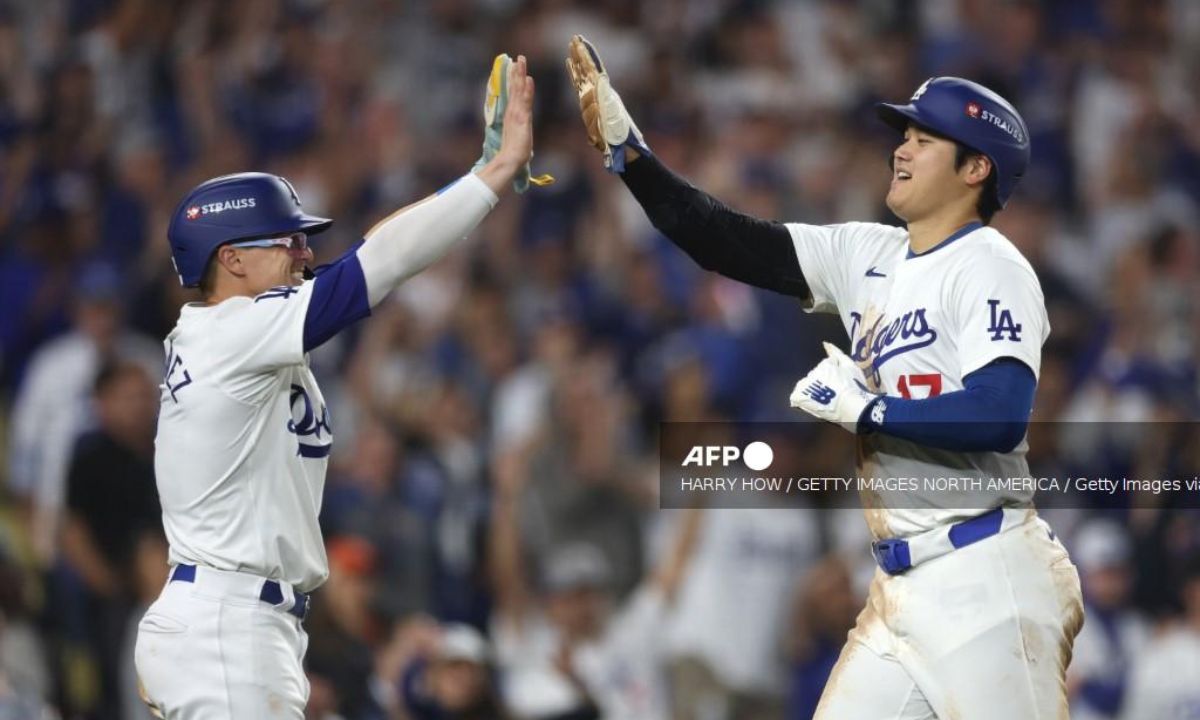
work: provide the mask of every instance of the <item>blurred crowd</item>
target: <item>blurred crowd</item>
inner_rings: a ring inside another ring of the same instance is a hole
[[[319,261],[334,259],[381,217],[463,174],[480,153],[482,84],[496,52],[525,53],[538,86],[535,170],[556,175],[555,186],[505,198],[473,238],[311,358],[330,406],[336,440],[322,514],[332,571],[307,622],[311,718],[807,719],[862,601],[872,562],[859,513],[792,508],[659,511],[656,431],[662,421],[788,421],[788,390],[819,358],[820,340],[847,341],[836,319],[803,314],[795,301],[705,273],[655,232],[585,139],[561,62],[573,32],[592,39],[651,147],[670,166],[732,206],[762,217],[813,223],[865,220],[896,223],[883,205],[893,137],[870,110],[876,99],[903,100],[929,75],[962,74],[994,88],[1020,108],[1032,132],[1033,164],[996,226],[1023,250],[1040,275],[1053,329],[1045,351],[1034,420],[1072,433],[1031,433],[1031,465],[1051,469],[1074,453],[1118,472],[1196,468],[1200,351],[1200,4],[1185,0],[775,0],[0,0],[0,457],[0,718],[143,718],[130,657],[136,619],[161,588],[167,564],[151,461],[164,338],[187,296],[172,269],[164,229],[185,190],[214,175],[257,168],[289,177],[308,211],[337,221],[314,245]],[[1194,511],[1145,498],[1117,497],[1092,507],[1045,512],[1079,564],[1089,610],[1069,680],[1075,718],[1186,718],[1199,711],[1200,524]],[[1148,447],[1109,442],[1098,420],[1167,428]]]

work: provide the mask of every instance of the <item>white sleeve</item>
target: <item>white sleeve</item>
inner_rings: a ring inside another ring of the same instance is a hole
[[[993,255],[985,267],[961,267],[951,287],[951,313],[956,333],[959,363],[963,377],[999,358],[1012,357],[1028,365],[1037,378],[1040,372],[1041,347],[1049,332],[1049,323],[1039,282],[1031,268],[1010,258]]]
[[[805,306],[805,311],[834,313],[854,305],[852,294],[855,286],[851,279],[862,275],[899,243],[903,243],[907,235],[903,229],[879,224],[856,222],[822,226],[793,223],[785,224],[791,234],[802,273],[810,291],[810,300]]]
[[[215,366],[228,377],[244,376],[273,371],[282,367],[301,364],[304,360],[303,335],[307,310],[313,295],[314,282],[308,281],[298,286],[282,286],[270,289],[252,298],[240,297],[227,300],[218,306],[211,348]]]
[[[498,198],[487,185],[473,173],[469,173],[437,194],[394,214],[380,223],[368,233],[363,244],[357,251],[367,287],[368,302],[373,307],[400,284],[444,256],[451,246],[473,230],[498,202]]]

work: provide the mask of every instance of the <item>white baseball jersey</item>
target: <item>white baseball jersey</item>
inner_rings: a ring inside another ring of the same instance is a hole
[[[329,414],[303,349],[304,322],[314,287],[311,281],[298,286],[274,288],[255,297],[233,297],[215,306],[184,305],[178,322],[165,341],[167,359],[156,443],[155,467],[171,563],[200,564],[220,570],[239,571],[287,582],[307,592],[324,582],[329,571],[318,519],[332,437]]]
[[[920,399],[963,389],[963,377],[999,358],[1012,357],[1026,364],[1037,377],[1040,370],[1040,349],[1050,330],[1040,285],[1029,263],[999,231],[971,224],[926,253],[911,255],[907,230],[868,222],[825,226],[788,224],[802,272],[811,290],[811,311],[838,313],[851,339],[850,355],[863,371],[872,390],[892,396]],[[1018,478],[1028,476],[1024,442],[1010,453],[944,451],[880,433],[860,436],[859,473],[863,478]],[[895,492],[865,493],[868,525],[876,538],[904,537],[980,514],[990,508],[1029,502],[1033,493],[1025,489],[983,492],[927,491],[909,486]]]

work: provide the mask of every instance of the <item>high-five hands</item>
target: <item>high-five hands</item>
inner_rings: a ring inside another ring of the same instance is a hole
[[[625,147],[629,146],[644,154],[651,154],[640,131],[634,123],[617,92],[613,88],[596,48],[581,35],[575,35],[570,42],[566,64],[571,81],[578,95],[582,117],[590,142],[604,154],[605,167],[611,172],[618,173],[623,172],[625,164]]]
[[[512,171],[513,188],[519,193],[525,192],[530,185],[545,186],[554,182],[554,177],[546,175],[531,176],[529,164],[533,154],[532,107],[534,93],[534,79],[528,75],[526,57],[520,56],[514,61],[506,54],[500,54],[494,60],[487,84],[484,106],[485,135],[482,155],[472,169],[482,176],[486,167],[496,159],[501,169]]]

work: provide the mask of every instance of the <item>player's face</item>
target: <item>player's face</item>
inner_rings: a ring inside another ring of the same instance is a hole
[[[275,239],[275,245],[238,247],[243,265],[246,270],[246,278],[255,293],[283,285],[300,285],[303,281],[303,268],[313,260],[313,252],[308,248],[306,236],[301,232],[289,237]]]
[[[900,218],[910,223],[925,218],[967,189],[955,168],[956,144],[910,124],[905,132],[903,141],[894,151],[892,157],[892,180],[886,200],[888,208]]]

